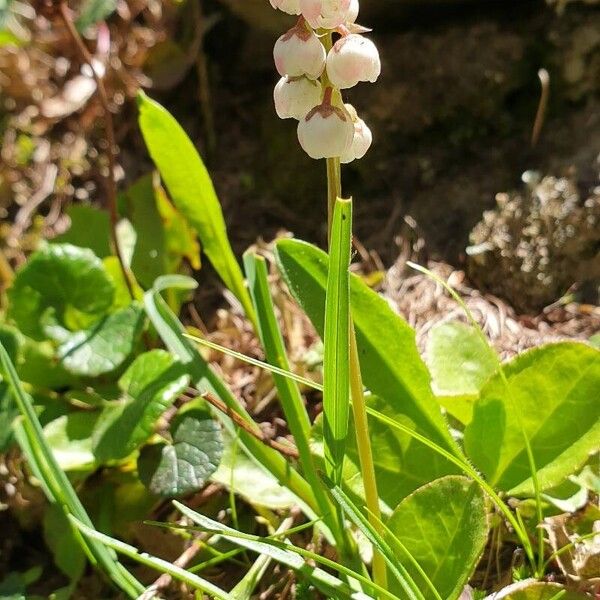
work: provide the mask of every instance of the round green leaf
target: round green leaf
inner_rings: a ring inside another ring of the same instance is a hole
[[[469,457],[495,487],[513,494],[532,494],[533,488],[524,435],[529,439],[538,473],[538,480],[542,489],[547,489],[559,484],[566,477],[581,468],[592,452],[597,451],[600,434],[600,351],[582,343],[565,342],[540,347],[522,354],[504,366],[508,387],[499,374],[493,376],[484,387],[474,407],[473,419],[465,431],[465,447]]]
[[[99,461],[115,460],[124,458],[133,452],[153,434],[157,420],[185,389],[189,381],[189,377],[180,363],[175,362],[169,353],[163,350],[154,350],[139,356],[120,379],[119,384],[124,396],[116,403],[104,410],[94,433],[94,453]]]
[[[198,414],[194,411],[189,411],[174,426],[173,443],[148,446],[143,449],[138,460],[138,469],[140,478],[151,492],[159,496],[170,497],[180,496],[201,489],[207,480],[216,470],[221,459],[223,448],[221,431],[219,425],[203,413]]]
[[[104,269],[101,261],[92,251],[67,244],[61,245],[50,245],[33,254],[23,268],[17,273],[12,287],[9,291],[10,309],[9,313],[23,333],[38,340],[44,339],[45,336],[40,322],[44,313],[51,309],[61,323],[70,329],[78,329],[89,324],[95,319],[103,315],[112,305],[114,294],[114,286]]]
[[[91,377],[112,372],[122,365],[130,355],[141,333],[143,325],[143,312],[139,306],[133,304],[128,307],[106,316],[92,327],[69,335],[67,340],[62,343],[58,350],[58,357],[66,370],[75,375]]]
[[[460,476],[448,476],[432,482],[418,489],[400,503],[388,521],[388,526],[424,571],[442,598],[453,600],[459,597],[484,550],[488,534],[488,522],[484,495],[479,486],[470,479]],[[400,551],[398,556],[427,600],[435,597],[417,569]],[[392,585],[392,592],[403,595],[399,584]]]

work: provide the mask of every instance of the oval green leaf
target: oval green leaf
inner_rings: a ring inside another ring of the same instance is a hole
[[[180,363],[175,362],[169,353],[163,350],[154,350],[138,356],[119,381],[119,386],[123,392],[122,398],[116,404],[105,408],[95,430],[93,438],[94,445],[93,450],[98,461],[120,460],[126,457],[148,440],[154,431],[156,423],[164,412],[186,388],[189,381],[189,377]]]
[[[434,481],[418,489],[399,504],[388,521],[388,527],[419,564],[441,597],[450,600],[458,598],[475,567],[485,547],[488,534],[488,522],[484,495],[478,484],[463,476],[449,476]],[[435,597],[414,564],[407,559],[403,550],[398,549],[399,557],[427,600]],[[398,594],[403,592],[398,584],[391,590]]]
[[[133,304],[128,307],[106,316],[90,328],[69,335],[67,340],[62,343],[58,350],[58,357],[66,370],[74,375],[92,377],[112,372],[122,365],[132,352],[136,343],[140,337],[143,326],[143,312],[140,306]]]
[[[350,281],[352,317],[355,325],[361,369],[365,385],[375,394],[384,400],[383,405],[388,416],[400,419],[451,452],[460,456],[462,452],[451,436],[438,404],[431,391],[429,373],[418,352],[414,331],[385,301],[359,278],[352,274]],[[380,479],[388,474],[387,467],[377,469],[378,488],[382,497],[390,506],[394,506],[404,497],[421,485],[443,475],[456,473],[457,469],[447,460],[403,434],[396,435],[386,427],[379,427],[381,434],[371,432],[374,457],[388,463],[392,460],[382,456],[378,446],[388,446],[391,438],[398,451],[394,455],[393,476],[388,480],[393,481],[393,489]],[[324,331],[325,297],[328,269],[328,257],[324,252],[309,244],[296,240],[280,240],[276,246],[276,256],[280,270],[293,296],[306,313],[321,336]]]
[[[42,316],[50,309],[61,324],[70,329],[80,329],[89,325],[108,311],[112,304],[115,291],[113,283],[105,271],[101,261],[91,250],[80,248],[68,244],[50,245],[34,253],[17,274],[12,287],[9,291],[10,309],[9,314],[23,333],[38,340],[46,339],[41,322]]]
[[[513,494],[521,495],[534,493],[524,435],[528,437],[538,474],[538,480],[542,490],[553,487],[583,466],[591,453],[597,451],[600,435],[600,351],[582,343],[565,342],[540,347],[522,354],[505,365],[504,371],[508,384],[507,388],[500,374],[495,375],[484,387],[474,407],[473,419],[465,432],[465,447],[469,457],[495,487]]]
[[[223,450],[221,430],[218,423],[202,412],[188,411],[173,426],[173,443],[148,446],[143,449],[138,460],[139,477],[152,493],[162,497],[175,497],[194,492],[202,488],[208,479],[216,470],[220,462]]]

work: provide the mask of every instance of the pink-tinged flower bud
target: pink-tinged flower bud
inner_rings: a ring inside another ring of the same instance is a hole
[[[340,157],[340,161],[343,165],[349,163],[356,159],[362,159],[370,147],[372,142],[372,133],[370,129],[363,120],[359,118],[353,106],[345,103],[345,107],[349,114],[354,126],[354,133],[352,142],[346,152]]]
[[[348,16],[351,6],[352,0],[300,0],[300,4],[301,12],[304,17],[313,28],[334,29],[343,24],[348,20]]]
[[[277,40],[274,49],[274,59],[277,70],[281,76],[295,77],[305,75],[312,79],[318,79],[324,70],[326,59],[326,50],[314,31],[310,30],[302,23],[291,29]]]
[[[270,3],[273,8],[278,9],[288,14],[295,15],[299,15],[301,11],[300,10],[299,0],[270,0]]]
[[[344,109],[334,106],[324,103],[312,109],[298,124],[298,138],[301,146],[311,158],[316,159],[340,157],[346,153],[352,142],[354,134],[354,127],[350,117]]]
[[[277,114],[281,119],[294,118],[298,120],[303,119],[321,100],[321,86],[318,82],[302,76],[295,78],[284,77],[276,84],[274,91],[274,101]]]
[[[351,88],[361,81],[376,82],[381,72],[381,64],[378,50],[373,42],[359,34],[350,34],[338,40],[330,51],[327,58],[327,73],[332,84],[340,89]]]

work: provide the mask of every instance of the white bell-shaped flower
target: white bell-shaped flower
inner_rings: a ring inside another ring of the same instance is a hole
[[[351,8],[352,0],[300,0],[300,4],[301,12],[304,17],[313,28],[334,29],[347,22],[349,13]]]
[[[372,133],[370,129],[363,120],[359,118],[354,107],[348,103],[344,105],[353,123],[354,129],[353,139],[349,147],[345,153],[340,156],[340,161],[343,165],[349,163],[354,160],[363,158],[370,147],[372,142]]]
[[[326,52],[324,46],[314,32],[302,23],[291,29],[277,40],[274,49],[274,59],[277,70],[281,76],[295,77],[305,75],[312,79],[318,79],[324,71],[326,59]]]
[[[321,102],[321,86],[318,82],[303,76],[291,78],[287,77],[282,77],[274,88],[274,101],[277,114],[281,119],[293,118],[298,120],[302,119],[316,106]]]
[[[298,138],[301,146],[311,158],[316,159],[340,157],[346,153],[352,143],[354,135],[354,126],[350,117],[345,109],[332,106],[326,92],[326,97],[322,103],[311,110],[298,124]]]
[[[339,39],[330,51],[327,57],[327,74],[332,84],[341,90],[353,87],[360,81],[376,82],[381,72],[381,64],[378,50],[372,41],[359,34],[350,34]]]
[[[359,11],[359,0],[351,0],[349,10],[346,19],[346,23],[355,23],[358,17]]]
[[[273,8],[278,9],[288,14],[295,15],[299,15],[301,11],[300,10],[300,0],[270,0],[270,4],[271,4]]]

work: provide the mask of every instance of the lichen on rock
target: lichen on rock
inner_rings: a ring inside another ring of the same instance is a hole
[[[469,275],[478,286],[509,301],[516,308],[523,311],[536,311],[557,300],[575,284],[592,282],[600,277],[600,185],[582,194],[578,188],[575,177],[541,176],[528,172],[526,190],[506,193],[496,195],[497,208],[485,212],[482,219],[470,233],[471,246],[467,249]]]

